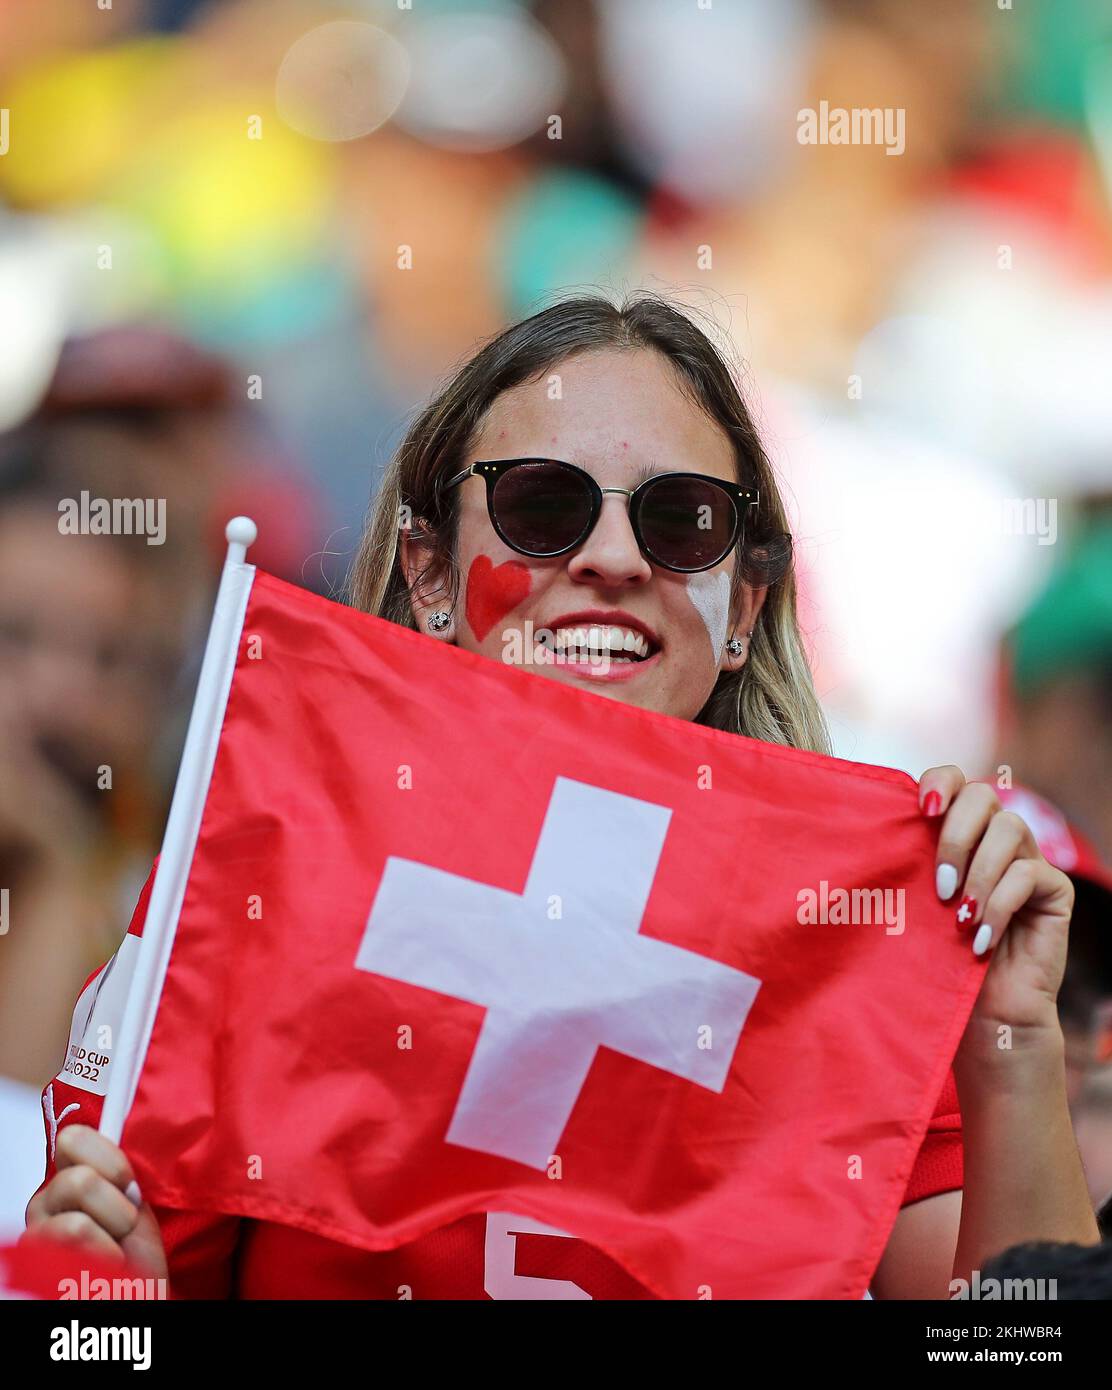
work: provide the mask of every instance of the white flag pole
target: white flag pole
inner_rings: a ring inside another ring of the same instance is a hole
[[[110,1041],[110,1072],[99,1129],[118,1144],[142,1070],[169,961],[217,751],[255,568],[245,563],[247,549],[257,538],[257,526],[248,517],[235,517],[224,529],[228,546],[203,659],[133,977],[118,1035]]]

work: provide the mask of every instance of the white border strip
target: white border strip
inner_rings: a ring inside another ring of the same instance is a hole
[[[145,1062],[196,845],[222,729],[255,567],[245,563],[246,548],[255,540],[255,526],[245,518],[235,518],[225,530],[229,544],[206,645],[135,970],[121,1024],[99,1128],[101,1133],[118,1144]]]

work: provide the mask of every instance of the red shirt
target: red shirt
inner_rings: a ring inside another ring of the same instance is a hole
[[[468,1299],[642,1299],[654,1297],[605,1254],[585,1242],[531,1220],[496,1212],[468,1216],[394,1251],[370,1252],[293,1228],[215,1213],[156,1208],[168,1259],[172,1295],[179,1298]],[[94,1002],[100,997],[95,1020],[98,1027],[126,993],[128,955],[136,946],[126,938],[116,956],[111,1000],[106,969],[93,973],[78,1000],[64,1068],[42,1093],[47,1135],[47,1180],[53,1173],[56,1130],[71,1122],[97,1126],[103,1101],[103,1087],[92,1028]],[[949,1073],[914,1166],[903,1206],[963,1186],[961,1119],[953,1076]],[[141,936],[154,876],[153,868],[129,925],[128,938]]]

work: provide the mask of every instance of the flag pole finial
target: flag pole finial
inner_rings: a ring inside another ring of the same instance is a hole
[[[232,563],[244,563],[247,549],[255,542],[258,532],[255,522],[247,516],[238,516],[229,520],[225,528],[225,537],[229,545],[228,561]]]

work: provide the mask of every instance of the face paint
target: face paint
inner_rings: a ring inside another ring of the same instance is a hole
[[[477,640],[481,642],[495,625],[527,597],[531,589],[531,575],[528,567],[518,561],[508,561],[496,567],[487,555],[479,555],[472,563],[468,575],[465,610],[468,622]]]
[[[705,571],[687,576],[688,593],[707,630],[716,664],[721,658],[728,628],[731,580],[729,575],[722,571],[716,572]]]

